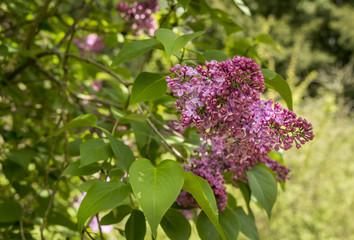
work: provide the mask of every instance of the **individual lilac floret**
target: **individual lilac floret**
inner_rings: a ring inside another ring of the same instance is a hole
[[[155,13],[159,10],[158,0],[144,0],[146,1],[135,2],[131,1],[128,5],[128,3],[122,1],[118,3],[116,8],[118,12],[120,12],[122,17],[128,22],[129,27],[131,27],[136,35],[140,35],[144,33],[148,34],[149,36],[153,36],[154,32],[157,28],[157,21],[150,14]]]

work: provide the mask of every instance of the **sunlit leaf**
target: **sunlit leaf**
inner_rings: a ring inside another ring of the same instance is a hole
[[[223,240],[227,239],[218,220],[217,213],[217,207],[215,197],[211,188],[208,182],[204,179],[198,176],[197,176],[190,172],[185,172],[184,175],[185,180],[184,182],[183,189],[191,194],[208,217],[216,228]]]
[[[131,190],[129,185],[124,184],[123,182],[117,181],[112,181],[110,182],[96,182],[88,191],[85,197],[82,201],[79,208],[78,213],[78,221],[77,219],[79,233],[81,232],[86,221],[92,216],[101,211],[108,210],[116,207],[122,203],[128,196]]]
[[[184,178],[183,177],[183,169],[177,162],[170,160],[163,161],[158,165],[154,167],[148,159],[137,159],[132,165],[129,172],[130,180],[134,194],[144,213],[149,223],[153,235],[156,236],[156,230],[163,216],[176,199],[183,185]]]
[[[179,36],[169,29],[161,28],[157,30],[156,30],[154,34],[157,39],[162,43],[164,47],[166,52],[166,56],[169,58],[175,53],[186,45],[188,42],[204,33],[204,31],[199,31],[194,33],[181,36]]]
[[[124,62],[140,56],[145,53],[157,46],[160,42],[154,39],[147,39],[143,40],[140,40],[131,42],[125,45],[114,59],[110,67],[114,67]]]
[[[61,128],[57,130],[49,136],[52,136],[50,137],[58,135],[67,130],[69,130],[73,128],[85,127],[90,126],[95,126],[97,121],[97,117],[95,115],[91,114],[88,114],[77,117],[66,124]]]

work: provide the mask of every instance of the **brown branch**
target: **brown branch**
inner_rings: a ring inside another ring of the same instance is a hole
[[[182,156],[180,152],[175,149],[174,147],[167,143],[166,139],[163,136],[158,130],[155,126],[145,114],[140,105],[138,104],[136,104],[138,108],[139,111],[145,116],[146,120],[154,132],[159,136],[162,141],[163,144],[169,152],[179,159],[185,161],[184,157]]]
[[[78,59],[79,60],[90,64],[99,68],[103,71],[109,74],[121,83],[125,85],[126,86],[132,85],[133,84],[125,81],[118,75],[114,72],[108,68],[101,64],[96,62],[93,60],[92,59],[80,56],[70,53],[69,52],[66,56]]]
[[[56,184],[52,192],[49,203],[44,216],[43,219],[40,229],[41,235],[41,239],[44,240],[43,230],[44,230],[48,217],[53,205],[55,195],[59,188],[59,184],[62,178],[62,174],[69,164],[68,162],[64,161],[63,164],[60,174],[57,179]]]
[[[157,119],[155,117],[147,107],[145,104],[146,103],[141,103],[141,105],[145,110],[146,111],[147,111],[149,115],[152,120],[153,121],[158,124],[165,128],[167,130],[171,132],[175,135],[184,139],[186,138],[181,134],[167,125],[161,122]]]

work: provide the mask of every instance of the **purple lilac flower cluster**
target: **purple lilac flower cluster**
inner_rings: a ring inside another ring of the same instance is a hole
[[[81,54],[85,56],[85,52],[90,52],[97,53],[101,51],[105,48],[104,41],[104,37],[98,35],[94,33],[86,36],[83,40],[81,39],[74,38],[73,41],[74,44],[78,47]]]
[[[148,34],[150,36],[154,36],[154,31],[158,28],[156,20],[151,16],[152,13],[156,13],[159,9],[158,0],[146,0],[145,1],[133,2],[131,0],[129,4],[123,1],[118,3],[116,8],[118,12],[120,12],[122,17],[127,21],[130,27],[134,30],[136,35],[140,35],[144,33]]]
[[[245,170],[250,170],[256,163],[264,163],[274,171],[279,181],[285,181],[289,172],[287,168],[267,156],[271,151],[281,149],[288,150],[294,143],[297,148],[314,137],[311,124],[304,119],[298,118],[295,113],[281,107],[279,103],[273,104],[272,100],[259,100],[264,88],[264,79],[259,66],[250,58],[235,56],[235,58],[220,62],[214,60],[205,63],[205,69],[201,66],[193,67],[176,65],[169,70],[176,76],[174,78],[166,77],[168,87],[178,99],[174,104],[181,113],[179,124],[182,129],[188,127],[196,127],[204,140],[202,146],[198,151],[198,160],[192,160],[189,166],[185,166],[185,170],[191,171],[195,174],[204,178],[210,183],[218,202],[219,209],[223,210],[227,201],[225,188],[221,185],[225,182],[220,173],[234,170],[233,180],[247,180]],[[176,202],[182,206],[194,206],[197,204],[183,191]]]

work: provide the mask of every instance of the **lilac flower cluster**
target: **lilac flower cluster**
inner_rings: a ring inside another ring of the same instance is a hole
[[[73,43],[78,47],[81,54],[85,56],[85,52],[91,52],[96,53],[100,52],[105,48],[104,41],[104,37],[98,35],[94,33],[92,34],[90,34],[83,39],[84,40],[75,38],[73,39]]]
[[[224,182],[221,173],[227,171],[234,171],[233,180],[247,180],[245,170],[250,170],[256,163],[264,163],[274,171],[279,181],[285,181],[289,172],[287,168],[267,156],[271,151],[282,149],[287,150],[294,144],[298,148],[306,142],[313,139],[312,125],[302,118],[297,118],[296,114],[281,107],[279,103],[273,104],[272,100],[259,100],[264,88],[264,79],[258,65],[250,58],[235,56],[235,58],[220,62],[214,60],[205,63],[205,69],[201,66],[193,67],[176,65],[169,70],[176,76],[174,78],[166,77],[168,87],[178,99],[175,104],[181,115],[179,122],[180,128],[196,127],[204,140],[202,147],[198,151],[198,160],[192,160],[189,166],[185,166],[185,170],[191,171],[195,174],[204,178],[210,183],[218,202],[219,209],[223,210],[227,202],[225,189],[221,186]],[[182,206],[196,206],[194,201],[188,197],[188,193],[182,192],[176,202]]]
[[[154,36],[154,31],[158,28],[156,20],[151,16],[152,13],[156,13],[159,9],[158,0],[146,0],[144,1],[134,2],[130,1],[129,3],[122,1],[118,3],[116,8],[118,12],[120,12],[122,17],[127,21],[129,25],[134,31],[136,35],[140,35],[144,33],[148,34],[150,36]]]

